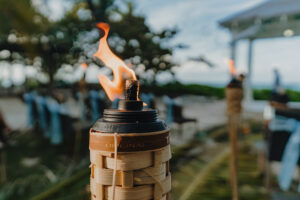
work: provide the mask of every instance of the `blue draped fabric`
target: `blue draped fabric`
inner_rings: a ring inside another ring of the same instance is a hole
[[[47,108],[45,107],[47,106],[46,103],[46,98],[42,96],[36,96],[35,99],[36,105],[37,103],[38,116],[39,124],[42,130],[44,131],[46,137],[46,132],[48,128],[47,118],[46,111]]]
[[[99,111],[99,102],[100,96],[99,92],[95,91],[96,90],[91,90],[90,93],[90,98],[92,110],[92,121],[94,122],[100,118],[101,117],[101,113]]]
[[[116,99],[112,101],[112,107],[113,109],[117,109],[118,107],[118,105],[120,100],[121,99],[117,98]]]
[[[290,187],[291,183],[293,179],[293,175],[297,166],[298,160],[299,160],[300,150],[300,122],[294,119],[284,117],[280,116],[275,116],[270,122],[269,126],[269,130],[273,132],[278,131],[283,131],[290,132],[291,134],[287,143],[284,150],[281,162],[281,169],[278,177],[279,185],[282,190],[287,191]],[[300,185],[299,183],[298,190],[300,193]]]
[[[28,92],[23,95],[24,101],[25,99],[27,114],[27,123],[28,127],[33,127],[35,122],[34,115],[34,101],[35,93],[33,92]]]
[[[166,105],[167,109],[166,113],[166,117],[165,122],[169,125],[173,122],[174,118],[173,120],[173,112],[174,100],[168,97],[169,96],[165,96],[164,95],[163,100]]]
[[[84,101],[86,97],[86,94],[79,92],[77,92],[77,96],[80,108],[81,108],[81,119],[85,121],[86,119],[87,121],[87,109]]]
[[[276,94],[277,93],[280,86],[280,75],[278,70],[276,68],[274,71],[275,78],[272,92],[274,93],[272,94]]]
[[[283,157],[282,156],[281,170],[278,178],[279,182],[280,188],[285,191],[289,189],[293,178],[293,175],[297,166],[297,163],[299,159],[300,147],[300,122],[298,122],[295,130],[291,135],[288,141],[284,150]]]
[[[56,101],[52,99],[48,99],[47,101],[47,105],[50,113],[50,140],[52,144],[61,144],[63,140],[62,133],[62,126],[60,117],[61,111],[62,109],[60,104]]]
[[[276,131],[283,131],[292,132],[294,131],[297,124],[297,121],[293,119],[280,116],[274,116],[276,117],[272,119],[269,124],[269,130],[273,132]]]
[[[147,105],[144,107],[149,108],[151,101],[152,100],[154,99],[154,95],[152,93],[146,94],[147,93],[142,93],[141,96],[142,101],[143,99],[143,103],[144,101]]]

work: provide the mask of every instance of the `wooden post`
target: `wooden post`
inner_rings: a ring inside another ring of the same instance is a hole
[[[243,97],[243,90],[241,81],[237,80],[233,80],[227,85],[226,90],[227,111],[228,121],[228,125],[230,144],[231,153],[230,158],[230,178],[232,190],[232,199],[234,200],[238,200],[239,198],[238,185],[238,163],[237,158],[238,154],[237,139],[238,130],[240,119],[240,115],[242,108],[241,104]]]
[[[3,149],[1,150],[0,151],[1,152],[0,154],[1,158],[0,156],[0,183],[5,183],[7,181],[6,168],[6,153]]]
[[[239,114],[235,115],[228,116],[229,135],[230,141],[230,147],[231,151],[230,158],[230,171],[231,177],[232,197],[233,200],[237,200],[239,199],[238,184],[238,161],[237,163],[238,157],[237,137],[238,130],[238,126]]]
[[[245,100],[249,102],[253,100],[252,88],[251,84],[252,68],[253,62],[252,64],[253,56],[253,39],[249,39],[248,54],[248,72],[247,77],[245,81],[246,85],[245,83]]]
[[[235,63],[236,59],[236,42],[234,41],[232,41],[230,45],[231,47],[230,56],[232,61]]]
[[[271,175],[272,177],[270,162],[268,159],[269,158],[266,158],[265,167],[266,168],[265,171],[265,178],[266,176],[265,181],[265,186],[268,193],[270,194],[271,190]]]
[[[229,132],[230,148],[231,152],[230,157],[230,171],[231,177],[230,181],[232,189],[232,199],[234,200],[238,200],[239,198],[238,185],[238,161],[237,163],[238,157],[237,137],[238,129],[239,116],[240,111],[234,112],[233,110],[235,109],[229,109],[230,106],[228,104],[232,103],[232,100],[239,100],[239,98],[235,99],[232,97],[233,99],[228,100],[228,93],[226,93],[227,98],[227,102],[228,126]],[[235,49],[236,43],[232,40],[231,47],[231,58],[235,63],[235,57],[236,59],[235,53]],[[233,107],[237,107],[234,104]]]
[[[77,162],[80,156],[81,141],[82,135],[81,130],[82,132],[82,122],[77,122],[76,125],[75,141],[74,142],[74,161]]]

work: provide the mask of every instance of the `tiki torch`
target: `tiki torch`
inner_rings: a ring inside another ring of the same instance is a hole
[[[169,193],[171,189],[171,175],[169,171],[169,161],[171,157],[169,138],[169,130],[164,122],[158,118],[156,110],[143,108],[143,101],[139,100],[139,84],[133,71],[125,65],[123,61],[111,52],[109,48],[106,40],[109,29],[108,24],[100,23],[96,25],[100,30],[102,36],[99,43],[99,48],[95,56],[100,59],[108,67],[112,69],[114,77],[112,81],[102,75],[99,76],[99,80],[109,98],[112,100],[116,97],[120,97],[125,96],[125,98],[119,101],[118,109],[108,109],[104,110],[103,117],[96,122],[90,130],[90,141],[89,146],[90,150],[91,172],[90,186],[91,188],[91,199],[96,200],[151,200],[149,199],[161,200],[169,199]],[[124,74],[130,77],[126,82],[124,79]]]
[[[230,82],[229,83],[226,87],[226,95],[227,109],[226,111],[228,119],[229,135],[231,152],[230,161],[231,182],[232,190],[232,194],[233,200],[237,200],[239,199],[238,190],[238,175],[237,156],[238,152],[237,143],[237,137],[238,129],[240,118],[240,114],[242,110],[242,106],[243,92],[242,82],[244,77],[243,75],[236,76],[235,71],[233,60],[229,62],[230,66],[231,76],[232,77]]]
[[[157,111],[150,109],[143,109],[143,102],[137,99],[139,86],[138,81],[126,81],[125,100],[120,100],[118,109],[105,109],[103,118],[98,120],[90,130],[90,148],[91,170],[91,187],[92,199],[99,200],[110,199],[128,199],[133,200],[168,199],[168,194],[171,189],[171,181],[169,169],[169,162],[171,155],[169,141],[169,131],[165,123],[157,118]]]

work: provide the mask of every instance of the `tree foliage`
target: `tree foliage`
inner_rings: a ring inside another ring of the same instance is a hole
[[[41,58],[39,64],[41,69],[49,74],[50,80],[53,83],[55,72],[64,64],[69,64],[73,65],[82,62],[93,62],[92,53],[85,50],[95,50],[99,37],[92,37],[88,41],[89,34],[96,31],[95,23],[104,21],[110,24],[111,28],[111,32],[109,40],[110,45],[119,57],[128,61],[139,71],[141,76],[146,72],[150,75],[150,81],[154,81],[154,76],[157,72],[166,71],[170,71],[175,65],[171,59],[173,48],[167,45],[169,40],[175,35],[177,31],[172,29],[168,29],[158,32],[154,32],[146,23],[146,17],[134,14],[134,7],[132,3],[127,3],[127,11],[122,11],[118,7],[114,0],[74,0],[72,9],[66,12],[64,16],[58,20],[51,20],[33,5],[31,0],[15,1],[0,0],[0,50],[7,50],[11,53],[9,57],[1,58],[15,62],[13,55],[18,55],[19,61],[31,65],[35,65],[36,58]]]
[[[170,29],[166,29],[159,32],[153,32],[146,24],[145,17],[141,16],[135,16],[133,12],[133,5],[130,3],[128,3],[128,12],[116,12],[121,15],[121,20],[111,21],[110,23],[112,28],[111,31],[112,33],[120,38],[124,41],[123,51],[118,52],[122,58],[131,59],[131,63],[136,66],[141,66],[147,71],[149,70],[155,73],[163,71],[170,71],[174,64],[171,60],[172,52],[173,49],[166,45],[168,41],[176,34],[176,30]]]

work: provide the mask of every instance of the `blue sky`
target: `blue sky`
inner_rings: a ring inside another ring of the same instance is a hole
[[[155,30],[160,30],[165,27],[177,27],[181,31],[171,43],[185,43],[191,47],[186,50],[177,50],[174,57],[180,64],[180,68],[177,69],[176,74],[177,78],[184,82],[196,82],[223,83],[229,80],[228,67],[224,59],[229,58],[229,47],[230,35],[228,31],[218,25],[218,21],[230,15],[252,7],[266,1],[264,0],[186,0],[150,0],[136,0],[136,13],[147,16],[147,23]],[[258,40],[254,43],[253,78],[252,79],[254,84],[267,84],[272,82],[273,78],[272,70],[274,66],[278,66],[284,83],[295,83],[300,82],[299,78],[300,70],[299,66],[300,60],[298,53],[300,49],[300,37],[293,37],[291,38],[285,38]],[[237,47],[237,60],[236,64],[238,69],[246,69],[247,57],[247,41],[240,41]],[[188,61],[188,57],[203,55],[219,66],[211,70],[203,64]]]

